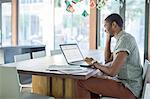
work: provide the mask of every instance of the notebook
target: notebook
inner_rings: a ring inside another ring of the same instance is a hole
[[[83,67],[92,67],[84,61],[84,59],[83,55],[80,50],[77,44],[60,44],[60,48],[66,60],[69,65],[79,65]]]

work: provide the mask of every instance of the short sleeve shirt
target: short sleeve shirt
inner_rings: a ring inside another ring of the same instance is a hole
[[[117,41],[116,42],[115,49],[114,47],[113,55],[115,55],[119,52],[122,51],[126,51],[128,54],[128,56],[126,60],[124,65],[122,67],[118,74],[118,78],[125,86],[129,88],[132,93],[137,97],[139,97],[142,89],[142,85],[143,81],[142,76],[142,67],[141,65],[139,52],[135,38],[130,34],[129,34],[124,31],[122,31],[115,37]]]

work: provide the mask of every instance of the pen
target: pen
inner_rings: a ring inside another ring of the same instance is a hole
[[[60,70],[56,70],[52,69],[54,70],[46,69],[49,71],[52,71],[56,72],[54,71],[59,72],[65,74],[67,73]]]
[[[59,71],[57,70],[48,70],[51,71]]]

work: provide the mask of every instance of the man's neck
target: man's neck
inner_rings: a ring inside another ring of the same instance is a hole
[[[118,35],[122,30],[121,28],[119,30],[118,28],[114,34],[114,37]]]
[[[122,29],[117,29],[119,30],[115,32],[114,37],[116,39],[117,39],[119,34],[121,33]]]

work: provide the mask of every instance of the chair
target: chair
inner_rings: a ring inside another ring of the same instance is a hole
[[[24,54],[14,55],[14,61],[17,62],[26,60],[31,59],[30,53],[26,53]]]
[[[20,87],[20,91],[22,91],[22,88],[32,88],[32,75],[24,74],[19,74]],[[14,61],[17,62],[26,60],[31,59],[30,53],[26,53],[24,54],[14,55]]]
[[[0,81],[0,99],[2,98],[2,89],[1,91],[2,85],[2,81]],[[2,70],[0,68],[0,80],[2,80],[2,74],[1,76]]]
[[[146,88],[146,86],[148,79],[148,74],[150,63],[148,60],[145,60],[145,63],[143,67],[143,76],[142,74],[143,78],[143,86],[140,98],[138,99],[144,99],[145,92]],[[107,97],[103,97],[100,99],[115,99],[117,98]]]
[[[143,67],[143,89],[142,90],[140,99],[144,99],[145,92],[146,88],[146,86],[148,79],[148,74],[150,63],[148,60],[145,60],[145,63]]]
[[[50,52],[51,56],[61,54],[62,53],[60,49],[56,49],[58,50],[51,50]]]
[[[47,55],[46,54],[45,50],[43,51],[32,52],[32,56],[33,60],[35,58],[43,57]]]
[[[55,99],[52,97],[46,96],[42,96],[37,94],[27,93],[21,93],[19,89],[18,76],[17,72],[16,67],[6,67],[0,66],[0,80],[1,78],[0,85],[0,90],[1,88],[0,93],[0,99]]]

